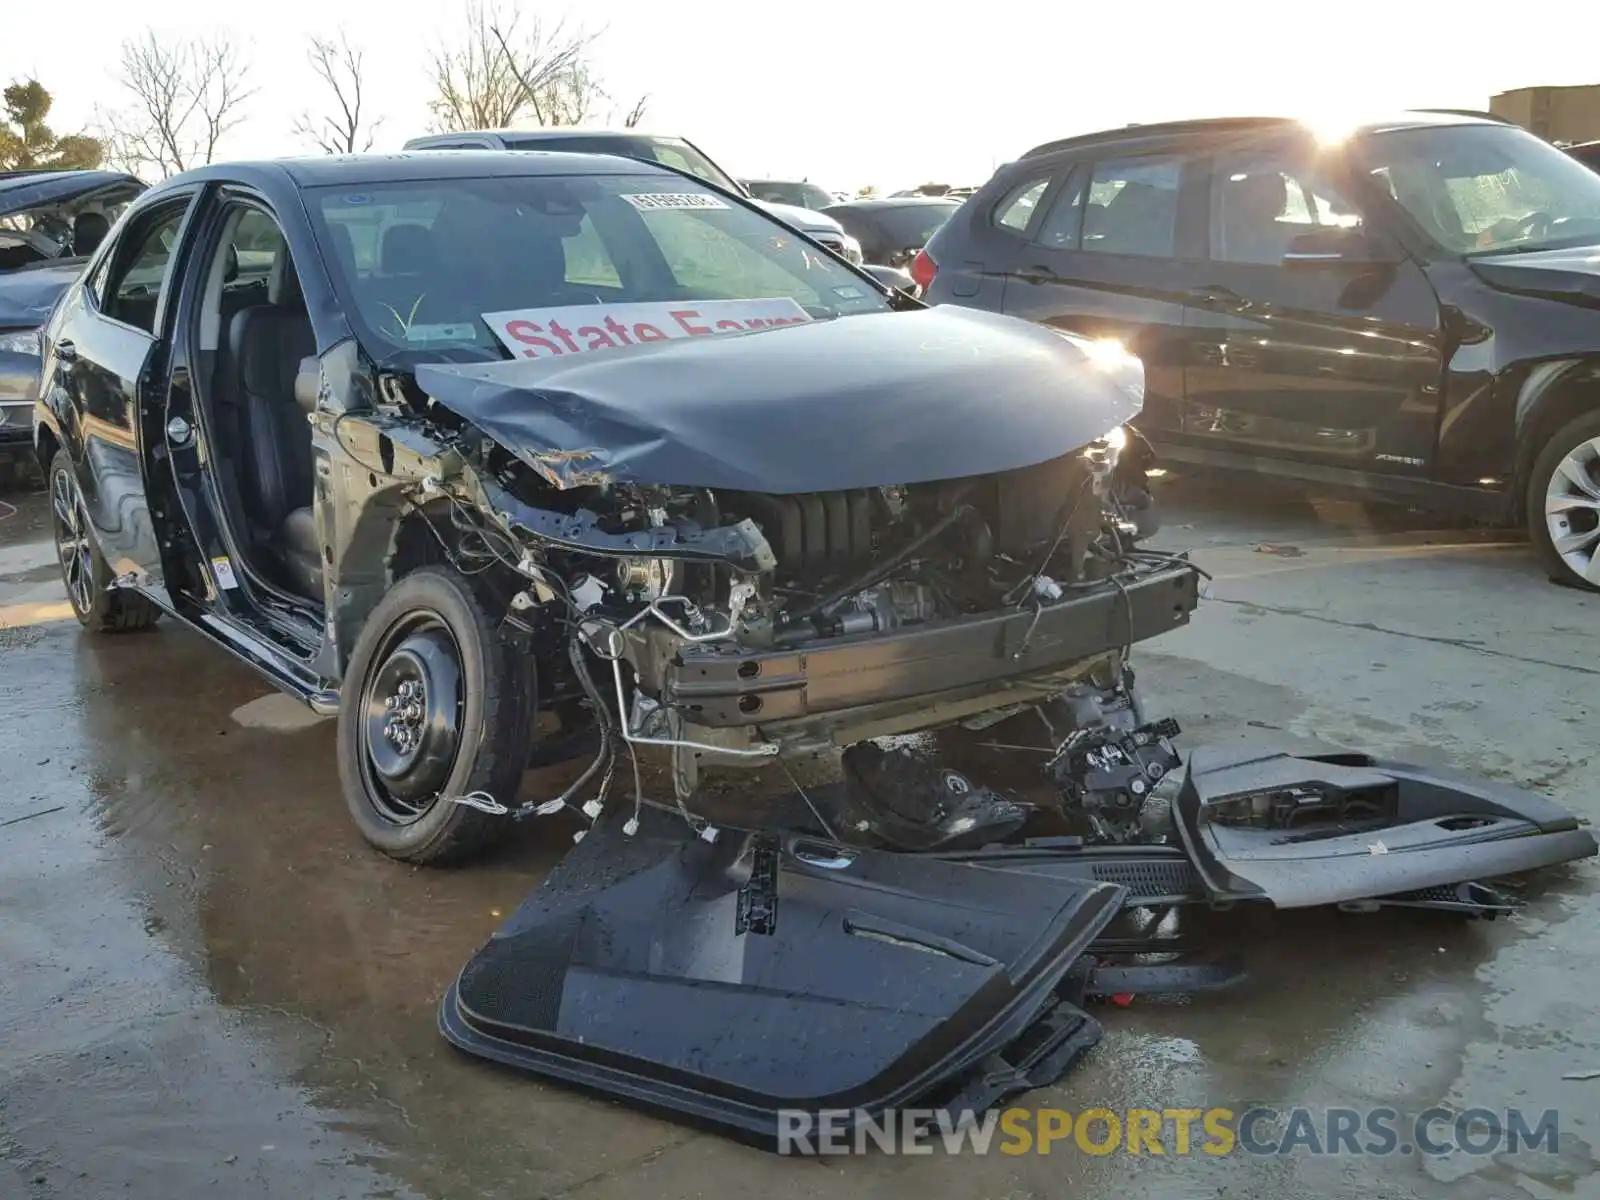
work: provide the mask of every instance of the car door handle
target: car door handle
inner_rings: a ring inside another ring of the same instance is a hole
[[[1018,278],[1031,284],[1039,284],[1056,281],[1061,278],[1048,266],[1036,265],[1018,272]]]
[[[77,353],[75,344],[69,340],[60,340],[55,343],[55,354],[59,361],[70,362],[77,360]]]
[[[1248,309],[1251,303],[1231,288],[1225,288],[1219,283],[1207,283],[1197,288],[1190,288],[1187,298],[1190,304],[1231,309]]]
[[[1203,285],[1192,289],[1187,294],[1188,302],[1196,304],[1221,306],[1225,305],[1244,306],[1247,302],[1237,293],[1226,287],[1219,285]]]

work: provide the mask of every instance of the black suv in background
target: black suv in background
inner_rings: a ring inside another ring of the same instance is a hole
[[[926,301],[986,308],[1122,344],[1146,362],[1147,396],[1138,427],[1162,456],[1175,461],[1288,475],[1509,522],[1523,519],[1553,579],[1600,589],[1600,175],[1520,128],[1488,119],[1443,112],[1413,113],[1330,137],[1287,119],[1230,119],[1138,126],[1041,145],[1001,169],[934,236],[911,268]]]
[[[1592,169],[1600,170],[1600,139],[1566,147],[1568,154]]]

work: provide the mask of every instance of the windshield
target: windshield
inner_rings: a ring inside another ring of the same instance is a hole
[[[748,184],[749,191],[758,198],[771,203],[782,204],[817,211],[830,206],[836,202],[833,196],[819,185],[803,182],[796,183],[769,181],[753,181]]]
[[[1600,242],[1600,176],[1548,143],[1514,126],[1458,125],[1395,130],[1368,136],[1357,152],[1363,165],[1434,240],[1449,250],[1464,255],[1538,250]]]
[[[728,191],[739,193],[743,190],[708,158],[687,142],[677,138],[613,135],[592,137],[570,136],[547,138],[532,135],[524,137],[506,137],[506,147],[512,150],[538,149],[563,152],[611,154],[654,162],[692,174]]]
[[[337,292],[371,353],[384,362],[425,361],[448,349],[453,357],[493,358],[530,351],[507,336],[508,325],[526,327],[530,310],[625,305],[633,321],[637,306],[657,305],[660,315],[637,319],[666,337],[707,328],[699,318],[679,316],[684,302],[740,302],[715,306],[731,319],[778,323],[777,312],[801,322],[885,310],[890,304],[872,285],[833,257],[756,211],[676,176],[648,175],[530,176],[436,180],[307,189],[306,196]],[[614,343],[602,337],[583,349],[599,349]],[[596,309],[591,325],[614,314]]]

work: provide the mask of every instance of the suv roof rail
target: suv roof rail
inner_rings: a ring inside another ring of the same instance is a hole
[[[1021,155],[1022,160],[1032,158],[1077,146],[1190,132],[1244,130],[1268,128],[1292,123],[1292,118],[1280,117],[1223,117],[1192,119],[1144,124],[1133,123],[1120,127],[1073,136],[1040,144]]]
[[[1447,108],[1425,107],[1408,110],[1413,112],[1478,118],[1508,125],[1516,123],[1506,117],[1487,111],[1458,108]]]

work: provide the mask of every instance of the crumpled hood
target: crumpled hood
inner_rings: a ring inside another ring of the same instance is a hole
[[[1472,270],[1488,283],[1503,290],[1600,306],[1600,246],[1585,246],[1474,259],[1470,264]]]
[[[136,177],[122,172],[103,170],[63,170],[24,173],[13,177],[0,179],[0,216],[23,212],[35,207],[67,203],[98,191],[120,185],[132,192],[143,191],[144,185]]]
[[[59,265],[32,267],[0,274],[0,329],[40,326],[44,323],[58,298],[80,275],[85,265],[84,259],[70,259]]]
[[[425,364],[414,369],[417,383],[431,398],[481,429],[559,488],[613,480],[791,494],[961,478],[1033,465],[1075,451],[1137,415],[1142,405],[1143,371],[1136,359],[1122,358],[1105,367],[1078,341],[1014,318],[953,306],[861,315],[745,333],[679,339],[570,356],[474,364]]]
[[[843,227],[836,219],[806,208],[761,200],[753,198],[751,202],[778,219],[806,232],[824,231],[837,234],[844,233]]]

